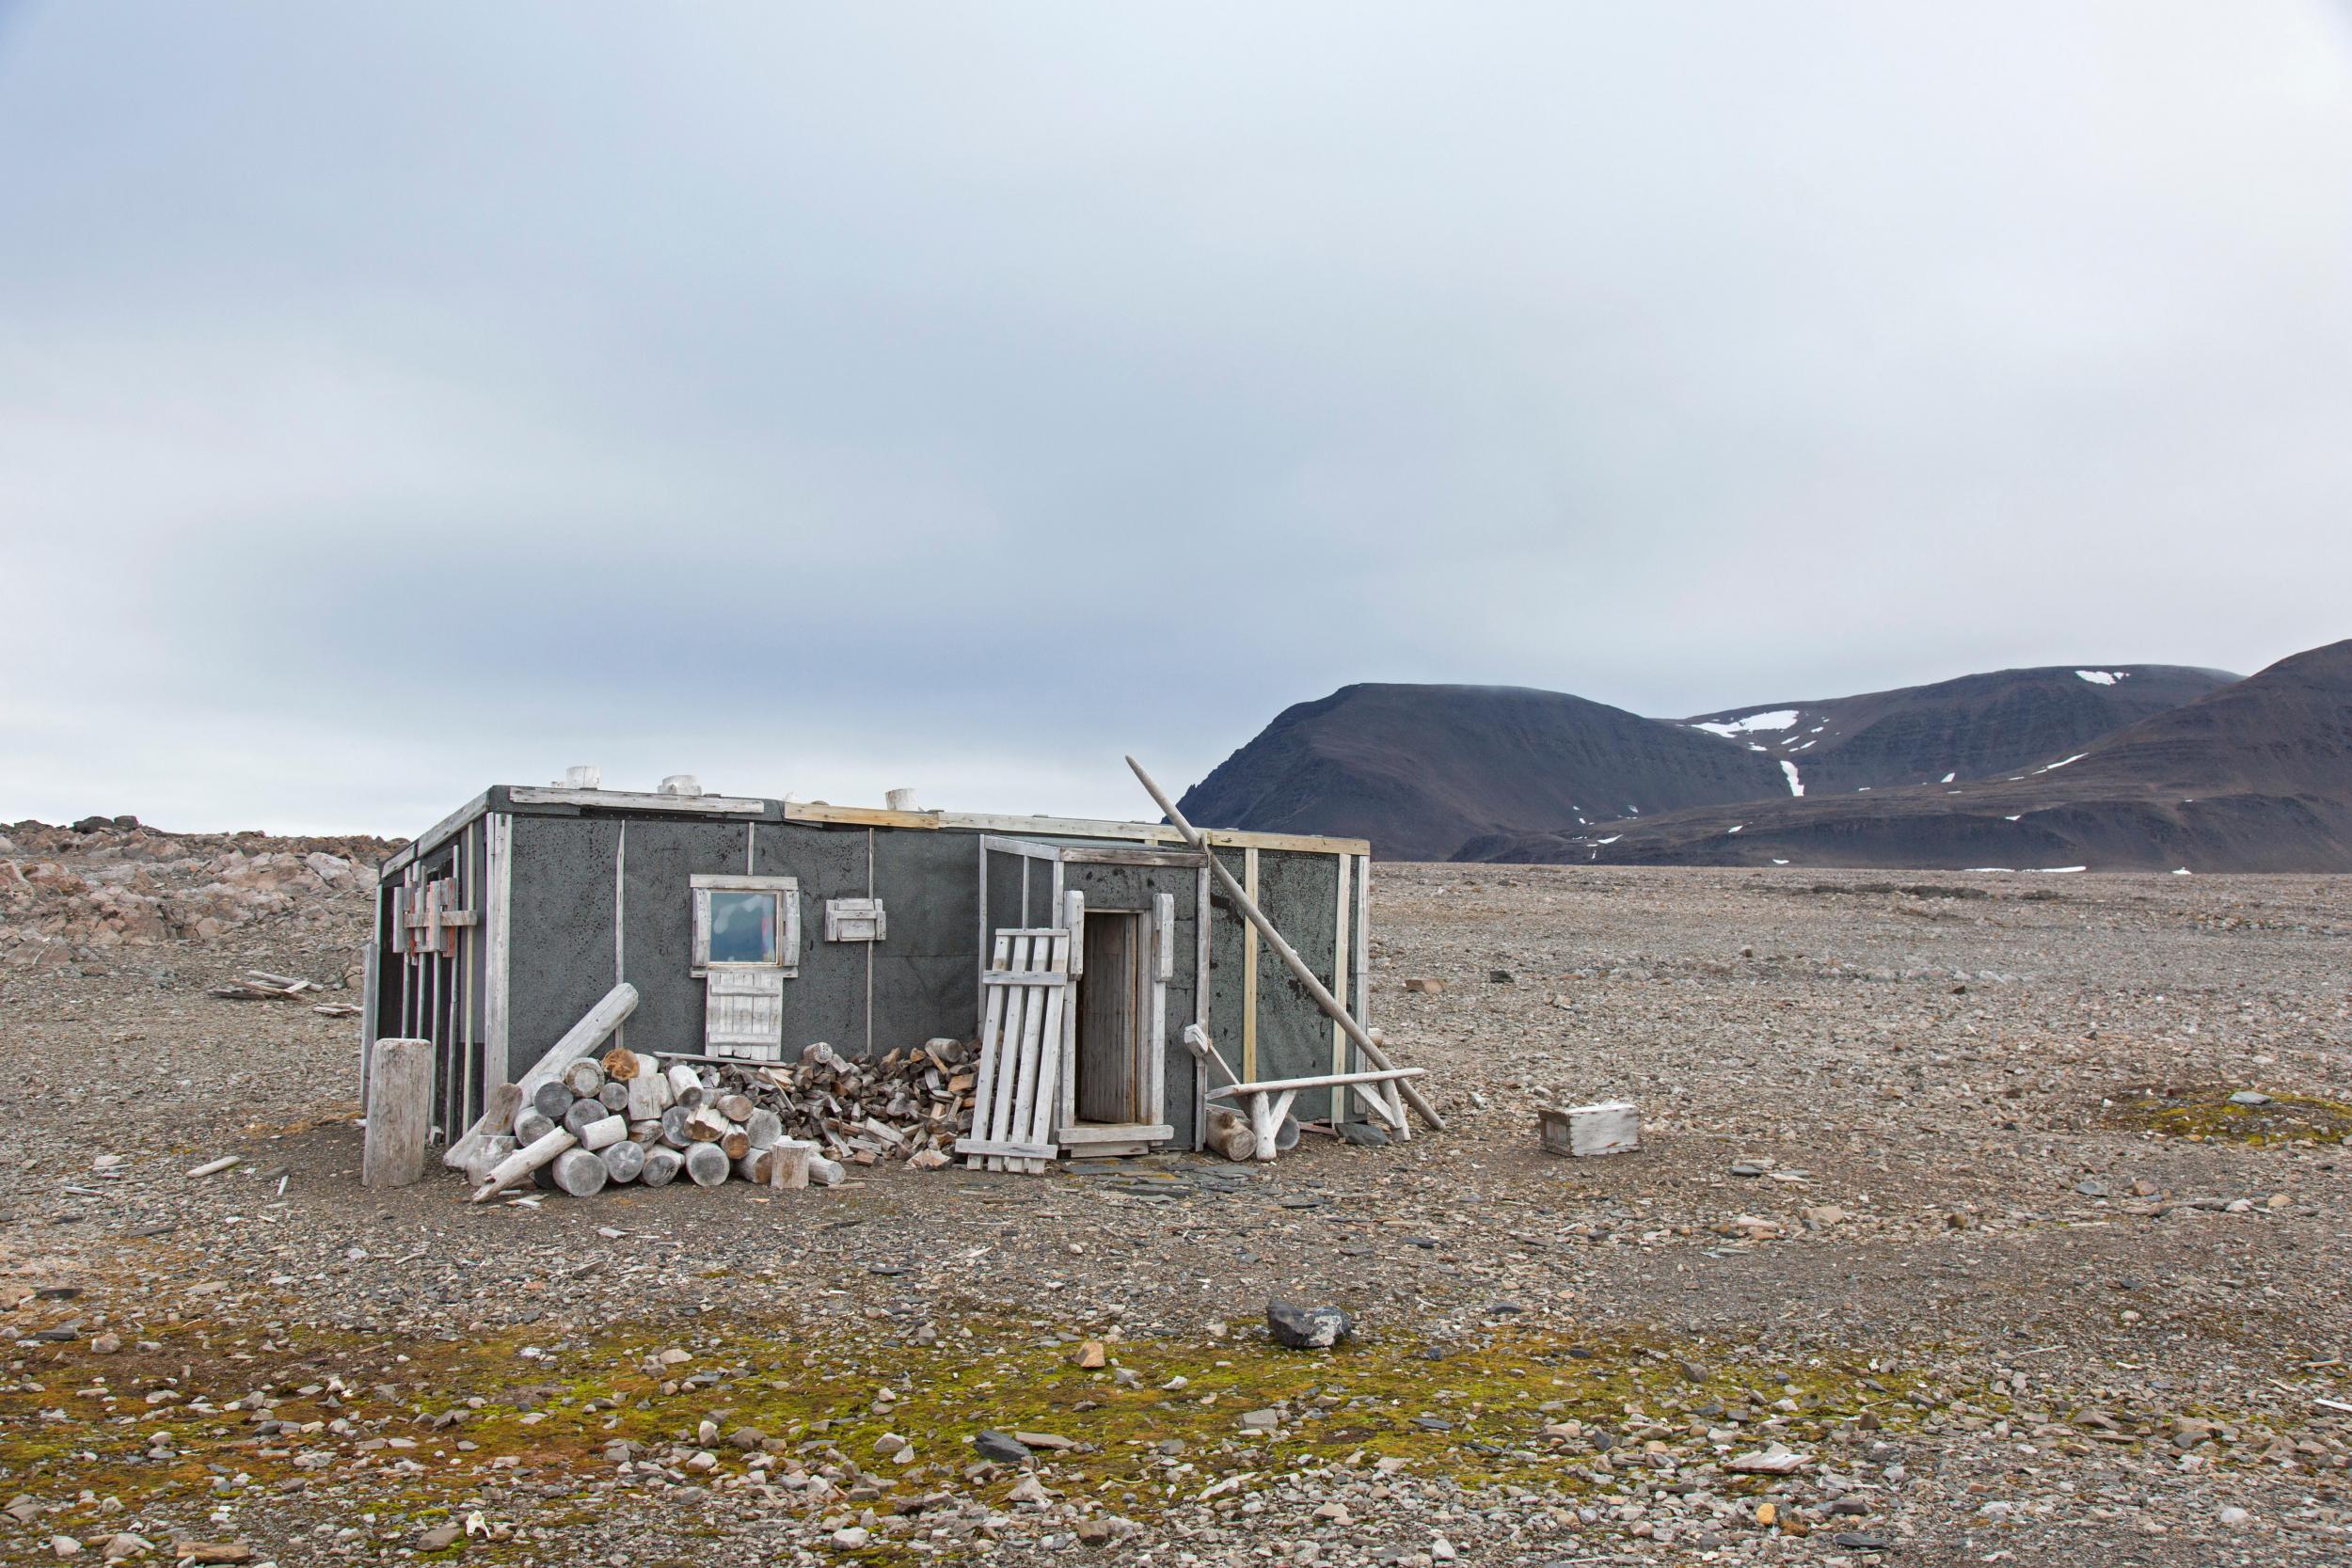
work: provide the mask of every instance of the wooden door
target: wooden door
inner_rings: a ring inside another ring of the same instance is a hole
[[[1076,1034],[1074,1091],[1077,1118],[1083,1122],[1125,1124],[1144,1119],[1142,1029],[1143,918],[1139,911],[1089,910],[1084,924],[1084,956]]]

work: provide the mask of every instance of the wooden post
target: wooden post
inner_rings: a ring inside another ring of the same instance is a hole
[[[443,1156],[443,1163],[453,1169],[467,1169],[481,1150],[510,1131],[524,1101],[519,1086],[501,1082],[491,1090],[485,1113],[463,1137],[452,1143]]]
[[[1130,756],[1124,759],[1176,830],[1182,834],[1190,847],[1205,855],[1212,876],[1325,1012],[1340,1025],[1368,1059],[1384,1070],[1394,1066],[1382,1047],[1350,1015],[1210,850],[1205,839],[1183,816],[1137,761]],[[1409,1082],[1398,1081],[1396,1085],[1406,1100],[1434,1131],[1445,1131],[1445,1123],[1430,1102]]]
[[[425,1039],[392,1038],[376,1041],[371,1062],[368,1110],[363,1148],[362,1183],[370,1187],[405,1186],[418,1181],[423,1173],[436,1045]]]

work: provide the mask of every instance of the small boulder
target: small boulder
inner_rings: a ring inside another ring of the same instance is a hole
[[[423,1532],[417,1540],[417,1549],[425,1552],[434,1552],[445,1549],[460,1541],[463,1534],[462,1527],[455,1523],[445,1523]]]
[[[1355,1324],[1347,1311],[1333,1306],[1302,1307],[1274,1300],[1267,1305],[1266,1319],[1271,1336],[1277,1343],[1292,1349],[1329,1349],[1347,1337]]]
[[[1007,1433],[990,1428],[977,1433],[972,1440],[975,1448],[984,1459],[1009,1464],[1021,1464],[1032,1458],[1032,1451],[1028,1447]]]

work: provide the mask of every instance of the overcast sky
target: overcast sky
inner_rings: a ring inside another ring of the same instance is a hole
[[[2009,665],[2165,661],[2249,670],[2352,629],[2352,12],[2340,3],[1413,5],[160,6],[0,3],[0,819],[131,811],[167,827],[416,832],[488,782],[540,783],[591,761],[617,786],[693,770],[713,789],[864,802],[900,784],[946,807],[1150,816],[1119,753],[1188,784],[1288,705],[1359,680],[1548,686],[1658,715],[1882,688]]]

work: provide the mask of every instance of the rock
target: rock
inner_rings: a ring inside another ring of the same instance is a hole
[[[1441,993],[1445,988],[1445,983],[1442,979],[1425,976],[1407,977],[1404,982],[1404,990],[1409,993],[1434,995]]]
[[[1392,1141],[1391,1135],[1383,1129],[1369,1123],[1358,1122],[1342,1122],[1338,1130],[1342,1139],[1349,1144],[1363,1147],[1385,1147]]]
[[[2272,1097],[2258,1091],[2250,1090],[2234,1091],[2228,1098],[2231,1104],[2248,1107],[2258,1107],[2273,1103]]]
[[[737,1429],[727,1436],[729,1444],[740,1451],[750,1452],[758,1450],[766,1442],[766,1434],[762,1430],[752,1426],[744,1426]]]
[[[2236,1506],[2225,1506],[2217,1513],[2218,1522],[2226,1528],[2242,1528],[2249,1525],[2252,1517],[2249,1510]]]
[[[898,1434],[886,1433],[875,1439],[872,1445],[872,1451],[879,1455],[887,1456],[895,1454],[908,1446],[907,1439]]]
[[[428,1552],[442,1550],[459,1542],[463,1537],[462,1526],[455,1523],[444,1523],[419,1535],[416,1544],[418,1550]]]
[[[1090,1544],[1101,1544],[1112,1539],[1114,1532],[1112,1526],[1106,1521],[1097,1518],[1089,1518],[1079,1522],[1074,1530],[1080,1543]]]
[[[125,1561],[151,1554],[155,1549],[152,1543],[145,1538],[130,1532],[119,1532],[108,1539],[102,1548],[102,1555],[110,1562]]]
[[[1281,1413],[1274,1408],[1262,1408],[1245,1412],[1240,1418],[1240,1424],[1247,1429],[1258,1431],[1270,1431],[1281,1425]]]
[[[68,1535],[56,1534],[50,1538],[49,1546],[53,1555],[60,1559],[70,1559],[80,1555],[84,1548],[80,1541]]]
[[[1100,1340],[1088,1340],[1082,1344],[1074,1359],[1074,1363],[1080,1370],[1099,1370],[1104,1367],[1106,1360],[1106,1349]]]
[[[71,824],[71,831],[82,834],[109,831],[115,826],[113,817],[93,815],[77,820]]]
[[[1515,983],[1514,976],[1510,971],[1502,969],[1491,969],[1488,974],[1489,984],[1509,985]]]
[[[1845,1222],[1851,1217],[1848,1212],[1836,1205],[1808,1206],[1801,1211],[1801,1217],[1808,1227],[1815,1228],[1826,1228]]]
[[[1455,1560],[1458,1554],[1453,1544],[1443,1534],[1433,1537],[1428,1555],[1433,1562],[1451,1562]]]
[[[1743,1158],[1731,1163],[1729,1173],[1736,1177],[1746,1178],[1759,1178],[1769,1174],[1772,1168],[1770,1162],[1758,1159]]]
[[[93,1338],[89,1347],[93,1354],[114,1354],[119,1353],[122,1347],[122,1342],[119,1336],[111,1332],[103,1332]]]
[[[991,1429],[983,1429],[972,1438],[974,1446],[983,1458],[1006,1464],[1021,1464],[1032,1458],[1032,1450],[1025,1445],[1007,1433]]]
[[[1751,1474],[1784,1475],[1791,1474],[1811,1463],[1809,1456],[1792,1450],[1774,1441],[1764,1449],[1737,1455],[1725,1462],[1724,1468],[1737,1473]]]
[[[1008,1500],[1016,1503],[1029,1503],[1042,1506],[1050,1500],[1049,1496],[1041,1483],[1034,1474],[1026,1474],[1008,1492]]]
[[[830,1538],[835,1546],[847,1549],[855,1549],[865,1547],[871,1538],[868,1530],[862,1527],[850,1526],[834,1530]]]
[[[2075,1183],[2074,1192],[2081,1196],[2096,1198],[2103,1198],[2110,1196],[2110,1189],[2107,1183],[2095,1178],[2087,1178]]]
[[[1267,1305],[1266,1319],[1270,1333],[1276,1343],[1291,1349],[1324,1349],[1332,1347],[1347,1337],[1353,1327],[1353,1320],[1343,1309],[1331,1306],[1300,1307],[1274,1300]]]

